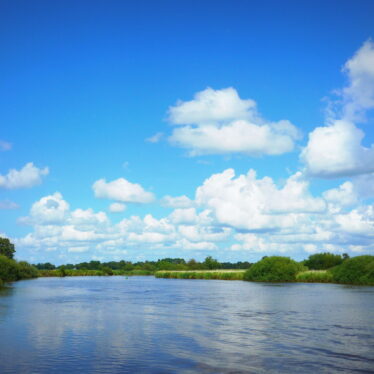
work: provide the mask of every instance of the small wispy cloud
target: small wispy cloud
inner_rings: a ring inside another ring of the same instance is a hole
[[[0,140],[0,151],[6,151],[11,150],[12,146],[12,144],[3,140]]]
[[[159,132],[154,135],[144,140],[147,142],[152,143],[157,143],[162,139],[164,134],[161,132]]]
[[[19,207],[19,205],[14,202],[13,202],[9,200],[2,200],[4,201],[0,201],[0,210],[11,210],[18,209]]]

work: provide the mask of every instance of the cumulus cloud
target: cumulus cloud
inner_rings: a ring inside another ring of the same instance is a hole
[[[31,208],[29,217],[22,219],[23,223],[37,223],[38,225],[53,224],[57,224],[62,223],[65,221],[69,208],[69,204],[64,200],[60,192],[56,192],[52,195],[49,195],[42,198],[38,201],[33,204]]]
[[[49,171],[48,167],[42,168],[37,168],[32,162],[28,163],[20,170],[12,169],[5,175],[0,175],[0,188],[11,189],[29,188],[38,185],[42,183],[42,177],[48,175]]]
[[[344,70],[348,76],[349,84],[340,91],[341,99],[328,114],[326,121],[327,125],[314,129],[309,135],[308,143],[301,153],[301,159],[305,163],[307,172],[312,176],[324,178],[331,178],[370,173],[374,171],[374,144],[367,148],[361,144],[365,133],[356,126],[355,122],[363,119],[364,112],[374,107],[374,45],[373,41],[367,41],[345,65]]]
[[[111,203],[109,207],[109,211],[112,213],[118,213],[122,212],[126,210],[126,205],[122,203]]]
[[[150,192],[145,191],[141,185],[134,183],[132,183],[123,178],[120,178],[111,182],[108,182],[104,179],[97,180],[92,187],[94,191],[95,197],[108,199],[126,203],[151,203],[154,199],[154,195]]]
[[[172,251],[172,256],[186,256],[185,251],[207,251],[226,250],[246,252],[248,256],[258,253],[274,254],[285,253],[290,256],[321,251],[368,253],[374,250],[373,242],[374,228],[374,205],[365,205],[360,201],[355,181],[347,181],[336,187],[323,192],[318,196],[313,196],[309,190],[309,182],[301,172],[296,173],[281,183],[275,183],[271,177],[258,178],[254,170],[249,170],[248,174],[236,175],[233,169],[227,169],[208,178],[197,188],[193,205],[185,208],[177,208],[165,217],[157,218],[150,214],[143,216],[132,216],[124,218],[117,223],[113,223],[104,212],[96,212],[92,209],[70,209],[69,204],[59,192],[43,197],[32,205],[29,215],[21,221],[32,226],[33,231],[22,238],[15,238],[15,244],[22,248],[32,248],[35,254],[38,250],[82,254],[87,258],[115,256],[120,259],[128,250],[135,251],[143,256],[152,251]]]
[[[340,209],[347,206],[352,206],[358,202],[358,196],[355,190],[354,184],[348,180],[336,188],[331,189],[324,192],[323,196],[327,202],[339,207],[335,209]]]
[[[169,138],[170,143],[189,150],[189,155],[223,154],[240,153],[254,156],[265,155],[277,155],[294,150],[295,141],[300,138],[300,131],[288,120],[273,122],[266,121],[258,114],[256,104],[253,100],[242,100],[234,88],[228,88],[220,90],[207,89],[197,93],[192,101],[184,102],[180,101],[173,107],[169,108],[169,122],[181,126],[174,129],[172,134]]]
[[[346,62],[343,70],[347,73],[349,80],[349,85],[343,89],[344,109],[343,117],[353,120],[365,113],[365,111],[374,107],[374,44],[371,40],[367,40],[363,45],[355,54],[351,59]]]
[[[283,187],[278,188],[270,177],[257,179],[256,172],[251,170],[245,175],[240,175],[236,179],[234,169],[228,169],[223,172],[210,177],[196,190],[196,200],[197,204],[210,208],[214,214],[219,223],[240,229],[255,230],[271,230],[294,225],[296,217],[291,213],[324,213],[326,205],[323,199],[311,197],[308,191],[308,183],[303,177],[301,173],[297,173],[289,178]]]
[[[177,208],[189,208],[193,206],[194,202],[186,196],[185,195],[174,197],[167,195],[166,197],[165,195],[161,201],[161,204],[166,207]]]

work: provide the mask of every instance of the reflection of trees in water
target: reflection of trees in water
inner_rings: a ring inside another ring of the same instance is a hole
[[[9,311],[9,299],[8,299],[14,292],[14,290],[12,286],[6,283],[5,287],[0,288],[0,324],[1,324]]]

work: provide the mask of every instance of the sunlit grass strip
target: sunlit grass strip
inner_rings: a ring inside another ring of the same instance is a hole
[[[311,270],[307,271],[301,272],[296,275],[296,279],[298,282],[315,283],[332,283],[333,281],[333,276],[331,272],[327,270]]]
[[[156,278],[165,278],[186,279],[205,279],[228,280],[243,280],[243,277],[245,270],[203,270],[201,271],[158,271],[154,274]]]

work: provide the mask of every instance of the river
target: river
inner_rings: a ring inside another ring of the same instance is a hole
[[[265,373],[374,373],[374,287],[366,287],[325,284],[268,284],[237,281],[160,279],[146,277],[68,277],[64,278],[45,278],[16,282],[0,292],[0,374],[123,373],[210,373],[214,374]]]

